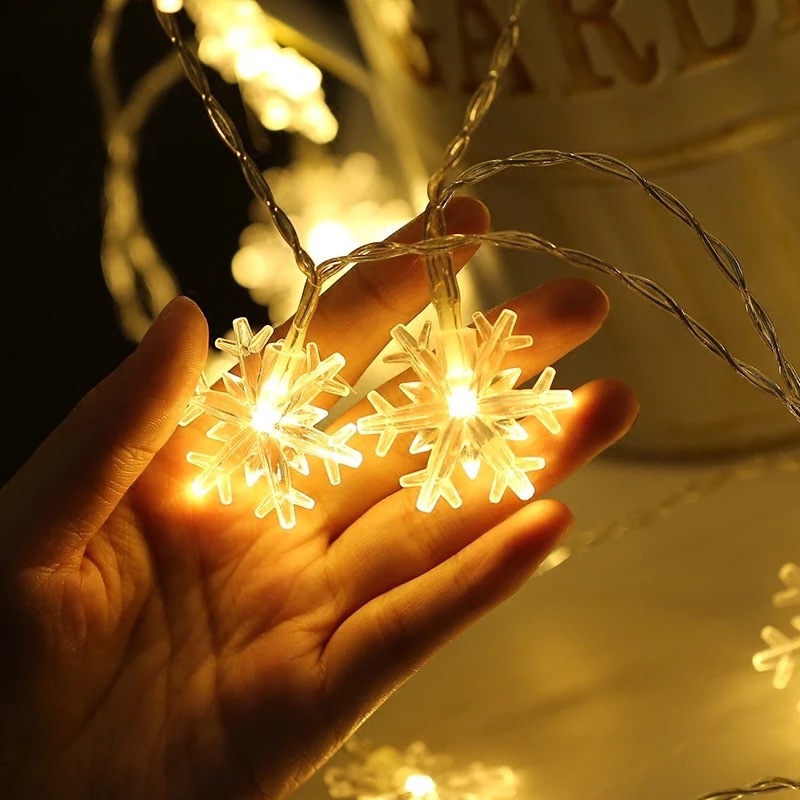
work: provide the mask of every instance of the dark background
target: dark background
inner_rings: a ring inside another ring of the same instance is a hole
[[[102,276],[99,256],[102,228],[102,183],[104,160],[99,113],[90,72],[92,34],[102,5],[96,0],[68,3],[58,0],[15,0],[11,10],[11,48],[5,88],[12,93],[13,113],[2,122],[13,143],[9,149],[7,234],[3,261],[13,269],[12,292],[5,296],[12,325],[5,332],[7,360],[3,369],[6,403],[22,383],[27,387],[19,400],[24,418],[8,417],[14,431],[2,450],[0,480],[6,481],[82,396],[117,365],[134,348],[117,327],[114,309]],[[177,273],[183,293],[197,301],[206,313],[212,332],[226,330],[232,317],[265,314],[230,277],[230,260],[245,222],[251,198],[236,163],[210,127],[198,98],[183,80],[158,105],[143,132],[139,175],[144,217],[165,260]],[[170,46],[155,18],[149,0],[133,0],[125,10],[117,48],[117,68],[123,91],[168,52]],[[241,130],[258,164],[265,167],[287,163],[290,135],[278,134],[252,141],[238,91],[209,73],[216,93]],[[336,113],[337,84],[328,78],[324,86],[328,102]]]

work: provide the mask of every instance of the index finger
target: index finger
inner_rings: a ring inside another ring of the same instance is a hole
[[[422,311],[431,300],[423,260],[418,254],[409,254],[393,258],[358,264],[323,293],[306,338],[318,344],[323,355],[337,351],[346,357],[346,363],[340,374],[349,383],[355,382],[388,342],[391,329],[399,323],[406,323]],[[488,229],[489,215],[485,206],[477,200],[467,197],[455,197],[444,210],[448,233],[483,233]],[[387,238],[389,242],[414,243],[423,239],[423,219],[419,216]],[[454,267],[460,270],[477,251],[477,246],[465,246],[453,252]],[[291,320],[276,329],[275,340],[285,336]],[[325,396],[318,398],[319,405],[325,405]],[[331,397],[328,407],[337,399]]]

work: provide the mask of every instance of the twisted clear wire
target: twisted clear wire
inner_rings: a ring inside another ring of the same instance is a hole
[[[306,279],[296,313],[293,318],[285,338],[284,349],[291,350],[302,345],[313,315],[317,307],[323,282],[319,275],[317,266],[301,244],[297,232],[288,216],[277,203],[268,182],[246,150],[236,125],[213,94],[198,56],[182,35],[176,14],[163,13],[154,5],[155,16],[176,51],[182,67],[190,84],[200,98],[210,122],[220,138],[236,158],[246,182],[257,200],[264,204],[278,233],[291,249],[296,266]]]
[[[493,50],[486,75],[467,103],[461,127],[445,148],[444,162],[431,176],[427,185],[428,205],[424,214],[424,239],[444,236],[446,232],[444,208],[448,194],[446,180],[447,174],[461,163],[468,149],[474,134],[486,116],[494,101],[500,80],[516,51],[519,35],[519,16],[523,0],[512,0],[508,16]],[[431,292],[433,305],[437,313],[441,329],[462,328],[460,293],[451,252],[433,255],[425,260],[426,270]]]
[[[730,465],[710,469],[686,482],[684,486],[651,505],[633,510],[625,515],[606,524],[582,530],[571,536],[567,544],[569,557],[583,553],[605,542],[616,539],[634,530],[638,531],[651,525],[681,508],[694,503],[725,486],[735,482],[744,482],[771,472],[782,473],[795,472],[800,473],[800,450],[792,452],[761,455]]]
[[[176,15],[161,12],[156,8],[154,13],[177,53],[189,83],[199,96],[209,119],[222,141],[236,157],[245,180],[256,198],[266,206],[277,231],[291,249],[298,268],[309,280],[315,280],[315,263],[301,245],[296,230],[288,217],[276,202],[271,189],[259,168],[246,151],[243,141],[233,121],[213,94],[198,56],[182,35]]]
[[[318,268],[321,279],[326,280],[350,264],[395,257],[407,253],[426,255],[444,252],[464,246],[485,243],[509,249],[548,253],[576,266],[615,277],[631,290],[678,319],[695,339],[715,355],[725,361],[731,369],[761,391],[774,396],[782,402],[793,416],[800,420],[800,396],[795,396],[783,388],[757,368],[732,355],[724,345],[706,328],[685,311],[664,289],[648,278],[624,272],[617,267],[593,255],[570,248],[564,248],[530,232],[516,231],[500,231],[483,234],[454,234],[413,244],[403,244],[392,242],[371,243],[355,249],[348,255],[321,262]]]
[[[711,258],[726,278],[740,293],[748,315],[758,334],[773,354],[780,374],[789,393],[800,400],[800,378],[797,371],[785,356],[773,323],[763,306],[753,295],[739,260],[727,245],[705,230],[686,205],[669,192],[646,179],[625,163],[608,155],[596,153],[572,153],[555,150],[534,150],[499,159],[482,162],[463,172],[447,189],[448,197],[460,189],[479,183],[507,169],[513,168],[551,166],[570,162],[638,185],[665,210],[692,229]]]
[[[745,787],[728,789],[707,793],[695,799],[697,800],[741,800],[745,798],[790,791],[800,791],[800,781],[790,778],[776,777],[774,778],[764,779]]]

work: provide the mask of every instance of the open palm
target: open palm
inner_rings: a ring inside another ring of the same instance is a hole
[[[530,450],[547,458],[547,467],[537,474],[537,500],[524,503],[509,493],[499,504],[489,504],[483,478],[460,486],[465,505],[457,511],[440,502],[430,515],[415,511],[415,490],[399,489],[398,476],[413,469],[416,458],[398,448],[380,460],[369,437],[350,440],[365,456],[359,470],[343,470],[342,486],[332,487],[314,468],[299,486],[317,499],[315,509],[299,511],[297,527],[283,531],[273,516],[256,519],[257,489],[240,491],[231,507],[186,492],[194,471],[185,461],[186,451],[209,449],[199,424],[175,430],[204,360],[207,336],[204,318],[195,305],[182,298],[158,319],[136,352],[85,400],[2,492],[2,620],[12,646],[11,675],[4,685],[13,724],[5,726],[3,761],[19,797],[277,798],[291,791],[322,763],[379,703],[458,630],[517,589],[570,526],[570,514],[560,503],[538,497],[620,437],[631,424],[637,406],[629,390],[614,381],[598,381],[577,390],[575,406],[559,414],[565,430],[554,438],[530,424]],[[348,360],[342,377],[353,383],[387,341],[390,328],[413,317],[427,303],[424,269],[410,257],[356,268],[324,294],[310,334],[324,355],[339,350]],[[514,354],[525,381],[594,334],[606,315],[607,301],[599,289],[581,280],[554,282],[508,304],[519,314],[518,331],[533,334],[535,346]],[[474,201],[456,200],[448,208],[449,231],[476,232],[486,227],[485,209]],[[372,410],[363,400],[333,424],[331,430]],[[393,238],[414,242],[422,229],[414,222]],[[397,380],[381,391],[399,403]],[[460,266],[473,252],[467,248],[456,255]]]

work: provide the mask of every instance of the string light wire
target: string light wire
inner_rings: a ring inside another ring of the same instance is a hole
[[[492,53],[487,73],[467,103],[461,127],[445,148],[444,162],[431,176],[427,185],[428,205],[424,214],[424,239],[436,238],[445,235],[444,207],[448,198],[447,174],[461,163],[467,152],[473,136],[490,109],[496,96],[500,79],[516,51],[519,35],[518,19],[523,0],[513,0],[506,22],[500,33]],[[442,330],[462,328],[460,292],[455,272],[452,256],[450,252],[433,255],[425,260],[433,304]]]
[[[761,391],[774,396],[782,402],[793,416],[800,420],[800,396],[795,397],[757,368],[732,355],[724,345],[706,328],[685,311],[675,299],[655,282],[645,277],[624,272],[614,265],[595,256],[576,249],[561,247],[533,233],[521,231],[500,231],[483,234],[449,234],[438,239],[431,239],[414,244],[405,244],[390,242],[375,242],[357,248],[346,256],[325,261],[319,265],[322,278],[326,280],[351,264],[396,257],[407,253],[426,254],[451,250],[468,245],[487,243],[503,248],[548,253],[576,266],[612,276],[636,293],[678,319],[697,341],[728,364],[735,372]]]
[[[695,800],[739,800],[750,797],[781,793],[791,791],[800,791],[800,781],[790,778],[776,777],[761,780],[745,787],[714,791],[700,796]]]
[[[796,397],[800,397],[800,378],[797,371],[785,356],[774,326],[767,312],[751,292],[740,262],[727,245],[705,230],[685,204],[669,192],[644,178],[631,167],[620,160],[604,154],[592,153],[568,153],[555,150],[536,150],[514,155],[506,158],[483,162],[465,171],[448,188],[448,192],[453,193],[464,187],[474,185],[510,168],[550,166],[570,162],[637,185],[672,215],[692,229],[708,254],[726,278],[740,293],[748,315],[758,334],[774,355],[779,371],[789,392]]]
[[[264,204],[278,233],[291,249],[297,267],[306,278],[306,282],[298,309],[285,339],[285,349],[290,350],[302,345],[321,291],[321,285],[314,262],[302,246],[296,231],[290,219],[277,203],[266,179],[247,151],[236,125],[213,94],[201,62],[182,34],[176,14],[165,13],[156,8],[155,13],[160,24],[176,51],[189,83],[201,99],[208,118],[222,141],[235,156],[246,182],[256,198]]]
[[[710,469],[689,481],[681,488],[652,505],[637,509],[608,524],[585,529],[570,537],[567,556],[573,556],[591,549],[600,544],[620,537],[633,530],[641,530],[685,506],[697,502],[704,497],[732,483],[747,482],[771,472],[780,473],[800,473],[800,450],[792,452],[756,456],[735,464]]]

